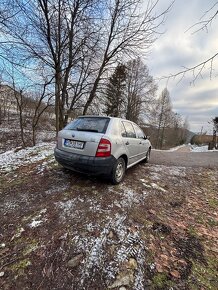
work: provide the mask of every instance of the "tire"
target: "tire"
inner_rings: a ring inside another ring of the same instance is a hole
[[[142,160],[143,163],[148,163],[150,159],[151,149],[152,148],[149,148],[146,155],[145,159]]]
[[[119,157],[113,167],[111,174],[110,179],[112,183],[113,184],[115,185],[120,183],[123,179],[125,174],[126,169],[126,165],[124,160],[121,156],[120,159]]]

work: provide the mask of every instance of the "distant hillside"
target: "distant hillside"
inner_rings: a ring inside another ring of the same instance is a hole
[[[195,144],[199,145],[204,144],[208,144],[213,141],[213,136],[211,135],[202,134],[204,135],[199,134],[197,136],[196,134],[192,137],[191,142],[191,144]]]
[[[186,129],[180,128],[174,129],[176,128],[166,128],[164,132],[164,140],[162,149],[168,149],[179,145],[186,144],[190,143],[195,133],[192,132]],[[150,136],[150,140],[152,144],[153,147],[156,148],[158,132],[158,130],[156,127],[147,125],[146,126],[142,126],[142,128],[146,135]]]

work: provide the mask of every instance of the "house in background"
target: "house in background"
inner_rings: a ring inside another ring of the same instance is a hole
[[[7,85],[4,85],[0,84],[0,117],[3,118],[9,118],[11,114],[16,113],[18,113],[18,108],[16,100],[14,96],[14,89]]]

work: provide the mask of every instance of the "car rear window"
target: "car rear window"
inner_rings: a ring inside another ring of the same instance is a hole
[[[105,133],[110,119],[106,117],[101,118],[89,117],[81,117],[83,118],[79,118],[68,124],[64,129],[71,130],[83,131],[100,133]]]

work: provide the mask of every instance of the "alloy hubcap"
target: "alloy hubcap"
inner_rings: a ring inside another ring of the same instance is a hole
[[[121,180],[124,172],[123,163],[121,162],[119,162],[116,169],[116,175],[115,173],[116,179],[117,181]]]

